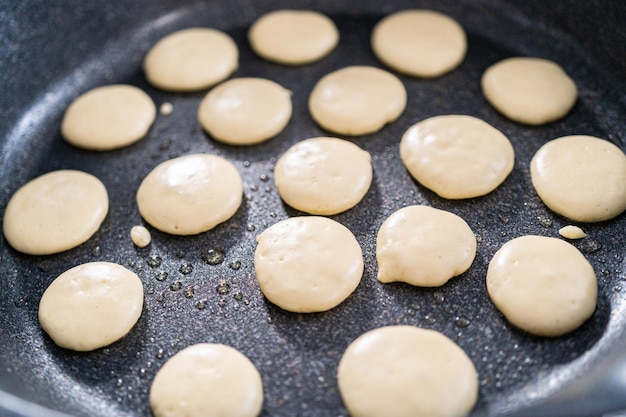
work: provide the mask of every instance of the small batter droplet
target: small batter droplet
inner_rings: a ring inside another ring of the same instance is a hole
[[[229,267],[234,270],[239,270],[242,264],[240,261],[234,261],[229,264]]]
[[[196,308],[199,310],[204,310],[206,308],[207,304],[207,300],[204,299],[199,301],[196,304]]]
[[[209,249],[204,251],[201,255],[201,257],[207,264],[212,265],[216,265],[221,264],[224,260],[224,254],[225,253],[220,250],[216,249]]]
[[[168,273],[166,272],[161,272],[157,274],[155,278],[156,280],[161,282],[166,280]]]
[[[181,274],[186,275],[190,274],[193,270],[193,266],[190,264],[184,264],[180,266],[179,271]]]
[[[175,282],[170,285],[170,290],[173,291],[179,291],[181,289],[182,285],[180,282]]]

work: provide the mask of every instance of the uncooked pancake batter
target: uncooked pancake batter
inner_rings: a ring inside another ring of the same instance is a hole
[[[265,141],[279,134],[286,126],[292,114],[291,92],[273,81],[260,78],[236,78],[228,81],[212,89],[201,102],[198,112],[198,120],[206,132],[218,141],[233,145],[251,145]]]
[[[575,104],[577,97],[577,88],[574,82],[558,64],[548,60],[537,58],[516,57],[503,60],[493,65],[486,70],[482,78],[482,89],[486,99],[502,114],[512,120],[531,125],[539,125],[554,121],[565,116]]]
[[[593,268],[581,253],[572,245],[560,239],[540,236],[523,236],[507,242],[498,250],[489,264],[486,281],[489,295],[495,305],[513,325],[531,333],[542,336],[561,336],[576,329],[589,319],[595,310],[597,297],[597,282]]]
[[[378,232],[376,244],[376,256],[378,264],[378,280],[384,283],[400,281],[419,286],[430,287],[441,286],[453,277],[465,272],[471,265],[476,253],[476,239],[471,229],[463,219],[452,213],[426,206],[415,205],[399,209],[386,219]]]
[[[128,333],[140,317],[143,306],[143,287],[140,279],[136,274],[120,265],[107,262],[92,262],[76,266],[58,276],[45,291],[40,301],[38,314],[40,323],[45,332],[61,347],[78,351],[89,351],[106,346],[120,339]]]
[[[512,170],[514,165],[514,149],[505,135],[484,121],[470,116],[460,115],[448,115],[429,118],[410,127],[403,136],[400,145],[400,155],[405,166],[416,180],[442,197],[450,199],[461,199],[479,197],[492,191],[503,182]]]
[[[142,182],[137,192],[137,204],[142,217],[154,227],[164,232],[176,235],[191,235],[207,231],[232,217],[241,204],[243,192],[241,176],[233,165],[225,159],[216,155],[204,154],[193,154],[165,161],[154,168]]]
[[[462,349],[446,336],[436,331],[410,326],[389,326],[375,329],[363,334],[350,344],[341,358],[338,368],[338,383],[341,396],[346,407],[352,417],[457,417],[467,415],[473,408],[478,396],[478,376],[472,361]]]
[[[231,37],[225,33],[215,29],[205,28],[189,28],[169,34],[160,40],[148,51],[143,64],[145,74],[148,81],[156,87],[164,90],[185,92],[190,91],[195,91],[210,87],[224,80],[237,69],[239,56],[238,47]]]
[[[420,77],[435,77],[445,74],[458,66],[465,56],[467,48],[467,40],[463,28],[453,19],[443,13],[427,10],[412,9],[399,11],[391,14],[382,19],[374,28],[371,39],[372,49],[374,53],[383,63],[396,70],[409,75]]]
[[[531,160],[530,169],[532,183],[540,198],[551,210],[572,220],[583,222],[600,222],[616,217],[626,210],[626,156],[622,150],[607,140],[590,136],[578,135],[558,138],[548,142],[539,149]]]
[[[150,405],[155,417],[255,417],[260,414],[263,402],[263,388],[261,376],[252,362],[245,356],[234,348],[225,345],[212,343],[199,343],[181,350],[166,362],[155,377],[150,390]]]
[[[99,87],[89,91],[80,96],[71,103],[64,115],[61,126],[61,134],[67,142],[77,147],[90,150],[105,151],[124,147],[136,142],[144,137],[155,120],[156,114],[156,107],[150,96],[140,89],[130,85],[119,84]]]
[[[30,181],[19,189],[9,200],[4,214],[3,225],[4,236],[12,247],[18,251],[32,255],[44,255],[62,252],[75,247],[87,241],[99,228],[108,213],[109,201],[105,187],[99,179],[85,172],[73,170],[60,170],[47,173]]]
[[[357,287],[363,274],[364,264],[361,248],[350,230],[336,221],[323,217],[308,216],[289,218],[273,225],[257,236],[257,246],[254,259],[254,266],[260,289],[268,300],[285,310],[296,312],[319,312],[329,310],[344,301]]]
[[[324,57],[335,48],[339,40],[339,32],[331,19],[318,12],[307,10],[278,10],[263,15],[253,23],[248,34],[248,39],[253,50],[260,56],[270,61],[288,65],[299,65],[311,63]]]
[[[370,186],[372,178],[371,155],[352,143],[341,139],[326,137],[318,137],[304,140],[295,144],[280,157],[275,166],[274,173],[275,183],[281,197],[289,205],[299,210],[313,214],[330,215],[342,212],[355,206],[366,194]]]
[[[349,66],[338,70],[324,76],[315,86],[310,94],[308,104],[311,115],[315,122],[328,131],[346,135],[359,136],[373,133],[381,129],[388,123],[395,121],[402,113],[406,106],[406,91],[401,81],[394,75],[386,71],[370,66]]]

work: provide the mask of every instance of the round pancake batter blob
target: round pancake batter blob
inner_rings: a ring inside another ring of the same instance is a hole
[[[383,128],[385,124],[395,121],[402,113],[406,106],[407,95],[403,84],[397,77],[386,71],[371,66],[349,66],[328,74],[318,81],[309,96],[308,105],[312,118],[323,128],[334,133],[357,136],[373,133]]]
[[[286,65],[303,65],[319,60],[328,54],[337,46],[339,39],[339,32],[331,19],[318,12],[306,10],[277,10],[264,15],[254,22],[248,34],[250,44],[255,53],[267,60]]]
[[[142,182],[137,192],[137,204],[142,217],[152,226],[164,232],[176,235],[192,235],[207,231],[232,217],[241,205],[243,190],[241,176],[233,165],[225,159],[216,155],[202,154],[193,154],[165,161],[154,168]]]
[[[382,225],[377,235],[376,256],[378,264],[378,281],[385,283],[400,281],[416,286],[429,287],[441,286],[453,277],[465,272],[471,265],[476,253],[476,239],[471,229],[463,219],[452,213],[426,206],[415,205],[402,208],[388,217]]]
[[[91,262],[74,267],[58,276],[44,292],[39,305],[39,320],[42,327],[58,346],[77,351],[89,351],[109,345],[125,336],[137,322],[141,314],[143,305],[143,287],[140,279],[136,274],[120,265],[107,262]]]
[[[626,210],[626,156],[622,150],[607,140],[591,136],[577,135],[558,138],[548,142],[538,150],[531,161],[530,168],[532,183],[540,198],[551,210],[572,220],[583,222],[600,222],[614,218]]]
[[[523,236],[505,243],[496,253],[489,264],[486,280],[488,293],[493,303],[512,324],[528,332],[542,336],[561,336],[576,329],[591,317],[596,308],[597,292],[597,282],[593,268],[581,253],[572,245],[559,239],[540,236]]]
[[[342,399],[351,417],[456,417],[469,414],[476,402],[478,395],[478,376],[472,361],[462,349],[446,336],[436,331],[410,326],[388,326],[372,330],[360,336],[349,345],[339,363],[338,370],[338,384]]]
[[[236,44],[230,36],[218,30],[207,28],[189,28],[169,34],[157,42],[148,52],[144,60],[143,67],[147,80],[154,86],[163,90],[181,92],[196,91],[210,87],[228,78],[238,67],[239,52]]]
[[[372,49],[377,58],[385,64],[394,69],[405,74],[418,77],[438,77],[450,71],[458,66],[464,58],[467,50],[467,40],[464,30],[455,20],[444,14],[434,11],[413,9],[400,11],[389,15],[382,19],[374,28],[371,39]]]
[[[295,217],[276,223],[257,236],[257,246],[254,259],[256,277],[261,290],[267,299],[284,310],[301,313],[326,311],[336,306],[346,299],[357,287],[362,277],[364,266],[362,251],[352,232],[336,221],[323,217]]]
[[[67,142],[77,147],[90,150],[105,151],[125,147],[138,141],[146,135],[156,116],[156,107],[150,96],[136,86],[118,84],[99,87],[91,90],[80,96],[71,103],[64,115],[61,126],[61,134]]]
[[[4,214],[3,227],[4,236],[12,247],[21,252],[32,255],[44,255],[62,252],[75,247],[85,242],[97,231],[107,215],[109,207],[108,195],[105,187],[98,178],[84,172],[72,170],[60,170],[47,173],[30,181],[19,189],[9,200]]]
[[[340,213],[353,207],[364,197],[370,186],[372,178],[371,154],[350,142],[340,139],[328,137],[318,137],[304,140],[294,145],[277,161],[274,171],[275,183],[281,197],[284,201],[292,207],[311,214],[330,215]]]
[[[252,362],[244,355],[232,347],[220,344],[201,343],[185,348],[169,359],[157,373],[150,390],[150,404],[155,417],[255,417],[260,414],[263,402],[263,388],[261,376]]]
[[[448,115],[429,118],[410,127],[403,136],[400,145],[400,155],[404,164],[414,178],[423,185],[444,198],[453,199],[461,199],[479,197],[492,191],[503,182],[512,170],[514,165],[514,150],[508,138],[499,131],[484,121],[470,116],[458,115]]]
[[[486,99],[503,115],[514,121],[530,125],[539,125],[554,121],[565,116],[575,104],[577,97],[577,89],[575,83],[559,65],[551,61],[538,58],[515,57],[503,60],[493,65],[486,70],[482,78],[482,89]]]
[[[270,80],[259,78],[236,78],[223,83],[211,90],[201,102],[198,112],[198,119],[204,130],[216,140],[233,145],[251,145],[263,142],[279,134],[286,126],[292,114],[291,92],[280,85]]]

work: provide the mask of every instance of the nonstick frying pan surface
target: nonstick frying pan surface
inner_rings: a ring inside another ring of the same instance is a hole
[[[626,214],[604,223],[582,225],[589,237],[572,243],[583,252],[596,271],[599,285],[598,308],[592,318],[574,333],[555,339],[533,337],[510,326],[490,302],[485,287],[486,264],[504,242],[527,233],[557,237],[559,227],[573,223],[547,210],[530,184],[529,163],[535,151],[549,139],[571,134],[601,136],[626,149],[623,49],[626,37],[617,28],[626,11],[619,3],[600,2],[567,11],[575,2],[527,4],[523,2],[347,2],[239,2],[132,2],[84,2],[0,4],[2,77],[4,94],[0,99],[0,215],[12,194],[29,179],[56,169],[80,169],[100,177],[109,192],[110,211],[100,230],[84,245],[61,254],[37,257],[20,254],[0,240],[0,415],[52,415],[34,404],[73,415],[126,416],[150,415],[148,391],[155,374],[169,357],[193,343],[214,342],[231,345],[247,355],[262,373],[265,391],[264,416],[346,416],[336,385],[336,366],[347,345],[364,332],[384,325],[408,324],[441,331],[461,346],[474,361],[480,377],[480,394],[474,415],[596,415],[626,407],[625,262]],[[362,203],[347,212],[332,217],[352,230],[363,249],[366,267],[360,286],[343,304],[324,314],[296,314],[283,311],[265,300],[256,284],[252,262],[256,235],[277,221],[300,214],[282,203],[273,184],[272,170],[277,158],[293,144],[308,137],[329,135],[313,123],[305,105],[311,88],[322,75],[344,66],[357,64],[383,67],[370,52],[369,37],[373,25],[388,12],[411,7],[437,9],[457,19],[468,33],[468,56],[458,69],[440,78],[425,80],[399,76],[408,90],[408,106],[401,118],[376,134],[349,139],[372,154],[375,181]],[[233,36],[240,49],[240,67],[232,77],[252,76],[273,79],[293,92],[294,116],[285,130],[267,143],[244,148],[221,145],[205,135],[196,120],[197,106],[206,92],[174,95],[148,86],[141,70],[141,60],[152,44],[171,31],[193,26],[215,27]],[[445,201],[412,180],[399,159],[398,143],[406,128],[428,117],[445,114],[466,114],[482,118],[506,134],[516,148],[516,167],[503,185],[485,197],[462,201]],[[50,282],[67,269],[88,261],[114,261],[138,273],[145,286],[145,305],[140,321],[125,338],[107,347],[86,354],[59,349],[42,331],[36,318],[39,299]],[[155,165],[170,158],[198,152],[215,153],[232,161],[244,178],[244,203],[233,218],[209,232],[187,237],[170,236],[151,228],[153,243],[145,249],[135,249],[129,238],[130,227],[143,223],[133,199],[140,182]],[[376,281],[375,236],[382,222],[394,211],[410,204],[426,204],[458,214],[465,219],[478,237],[478,254],[470,270],[440,288],[424,289],[402,284],[381,284]],[[127,82],[143,88],[157,103],[172,102],[175,111],[169,116],[160,115],[146,138],[128,148],[102,153],[79,150],[63,142],[58,131],[64,110],[75,97],[95,86]],[[480,78],[485,68],[503,58],[522,55],[548,58],[560,63],[579,86],[579,101],[566,119],[541,127],[528,127],[506,120],[487,104],[480,91]],[[320,62],[301,67],[287,67],[266,62],[253,54],[246,40],[247,27],[262,13],[283,7],[312,8],[328,13],[342,34],[338,48]],[[616,32],[590,25],[594,12],[615,23]],[[224,254],[223,263],[211,266],[201,256],[211,249]]]

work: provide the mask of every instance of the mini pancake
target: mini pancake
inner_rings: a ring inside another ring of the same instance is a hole
[[[150,393],[150,405],[155,417],[174,417],[178,416],[195,417],[255,417],[260,414],[263,402],[263,387],[260,374],[252,362],[245,356],[234,348],[221,344],[201,343],[185,348],[169,359],[158,372],[151,386]]]
[[[406,106],[406,91],[401,81],[391,73],[374,67],[366,66],[350,66],[338,70],[324,76],[314,87],[309,97],[308,105],[311,116],[322,128],[335,133],[354,136],[364,135],[373,133],[383,128],[385,124],[395,121],[402,113]]]
[[[3,227],[4,236],[12,247],[21,252],[32,255],[45,255],[61,252],[75,247],[87,241],[99,228],[108,213],[109,205],[108,195],[105,187],[99,179],[87,173],[73,170],[60,170],[47,173],[30,181],[19,189],[9,200],[4,214]]]
[[[140,317],[143,305],[143,287],[140,279],[136,274],[120,265],[107,262],[92,262],[76,266],[58,276],[44,292],[39,305],[39,320],[42,327],[58,346],[78,351],[89,351],[106,346],[120,339],[128,333]]]
[[[515,57],[503,60],[493,65],[486,70],[482,78],[482,90],[485,97],[498,111],[511,120],[530,125],[540,125],[557,120],[567,115],[577,100],[577,89],[575,83],[559,65],[551,61],[538,58]]]
[[[150,96],[135,86],[119,84],[100,87],[91,90],[80,96],[71,103],[64,115],[61,126],[61,134],[67,142],[77,147],[90,150],[105,151],[124,147],[136,142],[145,136],[156,118],[156,107]]]
[[[456,417],[469,414],[477,400],[478,394],[478,378],[476,370],[472,362],[462,349],[451,340],[439,332],[411,326],[389,326],[375,329],[363,334],[351,343],[343,354],[338,367],[338,382],[340,394],[351,417]]]
[[[463,28],[453,19],[446,15],[436,11],[413,9],[392,13],[381,20],[374,28],[371,39],[372,50],[379,60],[393,69],[408,75],[420,77],[436,77],[448,72],[455,68],[462,62],[467,50],[467,40]]]
[[[169,34],[157,42],[148,52],[144,59],[143,66],[147,80],[154,86],[163,90],[183,92],[201,90],[212,86],[228,78],[238,67],[239,52],[236,44],[230,36],[225,33],[215,29],[205,28],[189,28]]]
[[[617,146],[606,140],[590,136],[578,135],[558,138],[548,142],[539,149],[531,160],[530,169],[532,183],[541,200],[553,211],[570,219],[581,222],[600,222],[614,218],[626,210],[626,155]]]
[[[202,154],[193,154],[165,161],[154,168],[142,182],[137,192],[137,204],[142,217],[152,226],[164,232],[176,235],[189,235],[196,234],[209,230],[232,217],[242,203],[243,187],[241,177],[235,167],[225,159],[216,155]]]
[[[372,178],[371,155],[350,142],[341,139],[326,137],[318,137],[304,140],[296,144],[280,157],[276,164],[274,171],[275,183],[281,197],[290,206],[302,211],[313,214],[330,215],[342,212],[355,206],[366,194],[370,186]]]
[[[198,112],[198,119],[204,130],[216,140],[233,145],[251,145],[263,142],[279,134],[286,126],[292,115],[291,92],[273,81],[260,78],[239,78],[230,80],[221,84],[210,91],[201,102]]]
[[[496,253],[489,264],[486,281],[489,295],[495,305],[512,324],[528,332],[542,336],[560,336],[575,330],[591,317],[596,307],[597,293],[597,282],[593,268],[585,258],[574,246],[560,239],[538,236],[523,236],[505,243]]]
[[[484,121],[470,116],[458,115],[448,115],[429,118],[410,127],[403,136],[400,145],[400,155],[405,166],[416,180],[442,197],[450,199],[461,199],[478,197],[489,193],[502,183],[513,169],[514,163],[514,149],[505,135]]]
[[[415,205],[402,208],[387,218],[380,228],[377,236],[376,255],[378,266],[378,280],[384,283],[400,281],[417,286],[430,287],[441,286],[453,277],[465,272],[471,265],[476,253],[476,239],[471,229],[463,219],[452,213],[426,206]]]
[[[255,21],[249,30],[248,37],[250,44],[255,53],[267,60],[288,65],[299,65],[311,63],[322,58],[335,48],[339,40],[339,32],[331,19],[318,12],[307,10],[277,10],[264,15]]]
[[[362,251],[352,232],[336,221],[323,217],[310,216],[289,218],[273,225],[257,236],[257,246],[254,259],[254,266],[260,289],[268,300],[285,310],[302,313],[326,311],[336,306],[346,299],[357,287],[362,277],[364,266]]]

